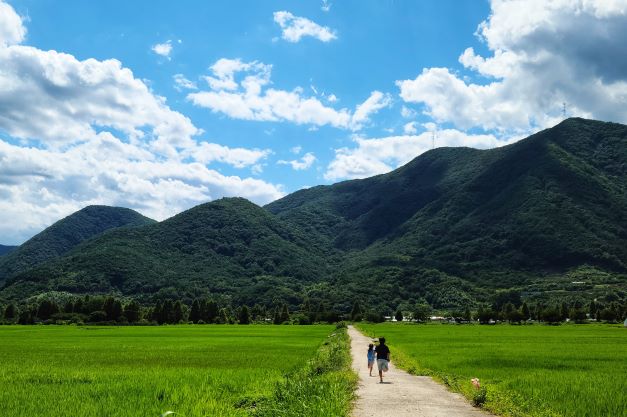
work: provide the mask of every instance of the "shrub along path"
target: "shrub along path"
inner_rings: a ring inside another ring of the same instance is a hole
[[[366,354],[368,345],[372,340],[358,332],[353,326],[349,326],[348,332],[351,339],[351,351],[353,362],[353,368],[359,377],[359,383],[353,417],[360,417],[390,416],[399,417],[486,417],[488,414],[470,405],[462,395],[450,392],[429,377],[423,376],[414,376],[393,366],[394,351],[391,352],[391,359],[390,370],[384,376],[384,383],[380,385],[376,363],[373,372],[373,376],[369,377]]]

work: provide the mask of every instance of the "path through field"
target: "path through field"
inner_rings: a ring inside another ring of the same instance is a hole
[[[380,384],[375,364],[372,377],[369,377],[366,354],[367,348],[371,340],[359,332],[354,327],[349,326],[348,332],[351,338],[351,351],[354,371],[359,375],[359,384],[355,409],[353,413],[354,417],[465,417],[486,417],[490,415],[475,408],[460,395],[448,391],[428,377],[411,375],[393,366],[394,354],[392,350],[390,369],[384,376],[384,384]]]

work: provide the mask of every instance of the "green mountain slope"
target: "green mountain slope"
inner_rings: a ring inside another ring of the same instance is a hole
[[[56,258],[64,254],[82,242],[107,230],[124,226],[141,226],[155,222],[130,209],[104,206],[89,206],[55,223],[20,246],[16,250],[0,259],[0,284],[9,278],[19,273],[34,267],[48,260]]]
[[[114,292],[132,295],[152,295],[156,293],[180,297],[211,293],[238,294],[239,299],[249,303],[267,293],[267,297],[293,298],[304,283],[327,278],[328,268],[322,252],[311,249],[307,239],[297,230],[287,227],[265,210],[244,199],[223,199],[195,207],[163,222],[139,228],[114,230],[86,242],[65,256],[36,269],[24,273],[9,281],[5,294],[27,294],[55,289],[76,292]]]
[[[271,204],[267,208],[285,221],[311,229],[311,233],[323,236],[335,246],[352,250],[335,276],[333,286],[339,289],[338,298],[354,297],[370,304],[388,300],[393,305],[423,297],[435,305],[464,305],[468,299],[481,299],[488,288],[491,295],[495,288],[528,288],[538,281],[554,279],[586,265],[624,277],[627,272],[627,126],[579,119],[569,120],[507,147],[483,151],[460,148],[441,148],[425,153],[408,164],[386,175],[300,191]],[[327,222],[307,224],[306,219],[315,214]]]
[[[195,207],[164,222],[135,229],[113,230],[79,245],[70,252],[11,278],[0,294],[9,299],[51,290],[79,292],[117,292],[142,298],[187,297],[210,293],[233,297],[237,302],[274,304],[278,299],[296,305],[306,296],[313,300],[326,300],[346,310],[356,298],[371,306],[383,306],[389,309],[425,300],[439,308],[455,308],[490,299],[498,289],[514,288],[534,297],[561,296],[571,290],[571,282],[586,282],[576,293],[589,298],[603,291],[627,291],[627,126],[581,119],[570,119],[511,145],[496,149],[438,148],[387,174],[299,191],[261,208],[242,199],[225,199]]]
[[[14,246],[0,245],[0,256],[4,255],[11,252],[17,248],[17,246]]]

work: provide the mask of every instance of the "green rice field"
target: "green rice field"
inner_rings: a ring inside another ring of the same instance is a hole
[[[257,401],[271,401],[284,376],[303,368],[335,330],[335,326],[242,326],[213,325],[205,326],[119,327],[31,326],[0,326],[0,395],[1,415],[10,417],[67,416],[120,417],[127,416],[158,417],[171,410],[181,416],[247,416],[254,412]]]
[[[471,399],[479,393],[470,382],[470,378],[478,378],[486,391],[484,407],[500,415],[546,417],[627,417],[627,330],[620,325],[569,325],[555,326],[533,325],[520,326],[500,325],[495,326],[435,324],[431,325],[389,324],[374,325],[360,324],[359,328],[370,336],[385,336],[392,352],[392,361],[413,373],[431,375]]]

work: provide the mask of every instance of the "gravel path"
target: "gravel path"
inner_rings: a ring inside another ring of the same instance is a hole
[[[356,403],[353,413],[353,417],[481,417],[486,417],[491,415],[473,407],[462,395],[447,391],[443,386],[438,384],[428,377],[411,375],[406,372],[394,367],[394,350],[391,354],[390,371],[384,374],[384,383],[380,385],[376,363],[373,372],[373,376],[369,377],[366,355],[368,344],[373,342],[356,330],[353,326],[349,326],[348,331],[351,338],[351,350],[354,371],[359,375],[359,384]]]

